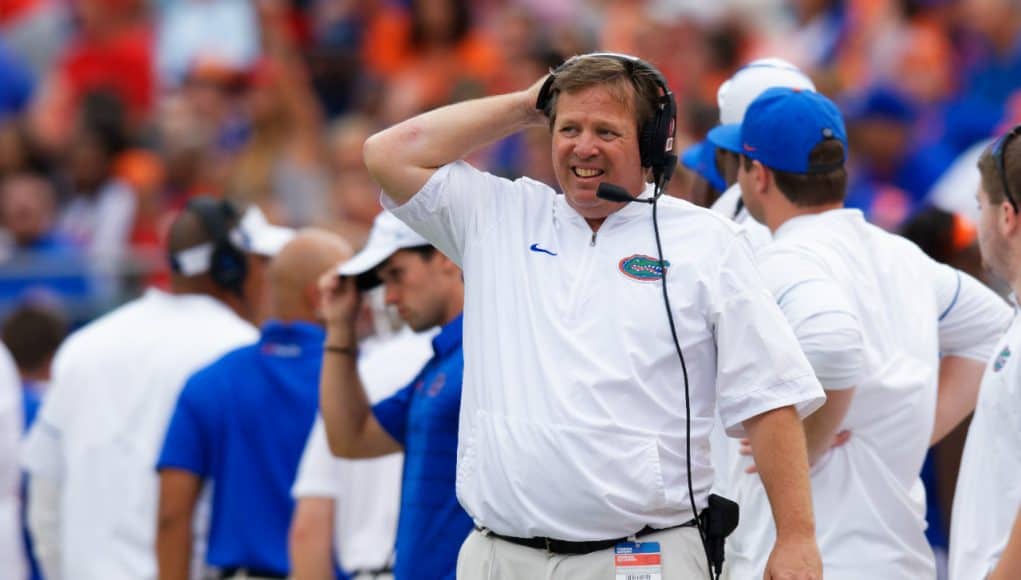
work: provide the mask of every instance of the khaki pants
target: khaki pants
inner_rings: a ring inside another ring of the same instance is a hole
[[[473,531],[462,545],[457,562],[457,580],[615,580],[614,548],[581,555],[562,555],[514,544],[497,538],[487,533]],[[704,551],[695,527],[671,529],[643,536],[639,540],[659,542],[662,555],[662,580],[702,580],[710,578]]]

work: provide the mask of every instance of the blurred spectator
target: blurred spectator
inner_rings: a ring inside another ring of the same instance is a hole
[[[225,68],[244,69],[250,66],[260,54],[259,45],[260,34],[255,9],[256,2],[248,0],[163,0],[158,3],[160,7],[159,16],[157,20],[156,65],[162,85],[166,87],[177,87],[184,81],[187,74],[197,62],[214,62]]]
[[[94,106],[84,108],[68,149],[65,164],[72,196],[64,203],[58,220],[57,231],[70,239],[88,255],[91,264],[104,286],[100,290],[105,299],[111,297],[116,288],[116,275],[126,255],[136,212],[137,201],[135,193],[113,173],[117,155],[127,146],[115,100],[108,100],[103,94],[93,94],[87,104]]]
[[[304,226],[319,222],[326,213],[329,190],[320,135],[321,113],[300,68],[294,70],[295,63],[265,57],[250,71],[244,100],[245,112],[250,132],[235,160],[229,177],[226,191],[231,198],[258,205],[277,222],[293,226]]]
[[[64,302],[77,320],[86,320],[95,314],[96,300],[84,259],[85,254],[55,228],[56,201],[54,189],[51,183],[41,175],[32,173],[19,173],[0,180],[0,218],[10,243],[4,250],[5,257],[0,262],[0,311],[10,309],[14,304],[32,293],[48,294]]]
[[[133,127],[139,126],[151,110],[155,98],[151,32],[144,17],[143,0],[81,0],[74,4],[79,25],[77,36],[69,46],[57,65],[41,83],[39,96],[32,110],[32,129],[34,137],[51,151],[60,151],[72,137],[78,110],[89,105],[83,101],[95,93],[109,93],[124,106],[126,122]]]
[[[917,209],[931,187],[953,160],[953,152],[940,143],[920,143],[913,129],[916,118],[914,107],[902,95],[887,87],[871,87],[863,94],[850,99],[843,109],[848,127],[851,168],[846,205],[862,210],[870,221],[892,231]]]
[[[1017,17],[1017,7],[1012,0],[961,0],[959,11],[959,23],[967,34],[963,44],[960,78],[961,92],[946,114],[947,139],[959,151],[979,140],[989,136],[1000,121],[1008,97],[1021,86],[1021,21]]]
[[[38,406],[49,386],[53,357],[68,332],[68,324],[63,311],[58,305],[41,300],[25,302],[9,314],[4,321],[1,329],[3,343],[7,346],[14,358],[25,394],[27,407],[26,424],[30,425]]]
[[[381,210],[379,202],[379,187],[368,173],[362,160],[362,147],[367,137],[378,129],[371,117],[365,115],[351,114],[338,119],[329,126],[326,138],[329,158],[330,180],[332,192],[329,199],[328,225],[359,248],[364,244],[373,221]]]
[[[377,13],[367,25],[362,48],[362,58],[368,72],[385,82],[388,87],[380,93],[383,100],[381,112],[384,124],[400,120],[418,112],[475,94],[485,94],[502,68],[502,56],[496,44],[473,19],[468,0],[411,0],[407,9],[393,3]]]
[[[26,431],[32,426],[43,396],[49,384],[53,357],[67,332],[67,325],[60,310],[43,302],[24,304],[9,315],[4,322],[1,330],[3,343],[9,349],[17,367],[22,389],[24,426]],[[26,558],[30,573],[29,580],[42,580],[42,573],[35,559],[27,524],[25,486],[22,487],[21,518]]]
[[[70,3],[59,0],[4,0],[0,5],[0,34],[8,44],[13,53],[17,55],[27,67],[33,80],[43,79],[53,67],[70,35]]]
[[[0,120],[21,112],[27,105],[34,89],[34,81],[29,72],[3,40],[2,34],[0,34]]]

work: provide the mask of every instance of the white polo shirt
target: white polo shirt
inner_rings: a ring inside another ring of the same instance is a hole
[[[479,525],[505,535],[584,541],[628,536],[647,525],[664,528],[692,518],[686,483],[684,381],[664,308],[650,205],[633,203],[609,216],[595,235],[585,220],[548,186],[526,178],[510,182],[458,162],[439,169],[419,193],[392,212],[463,267],[466,288],[464,326],[465,369],[458,449],[457,491],[460,502]],[[696,504],[703,508],[714,475],[709,460],[709,437],[716,407],[732,436],[743,434],[743,421],[781,406],[796,405],[801,413],[811,412],[825,398],[792,334],[753,266],[750,246],[737,227],[709,211],[666,196],[658,203],[673,314],[690,381],[693,484]]]
[[[978,403],[969,430],[957,481],[951,523],[949,580],[982,580],[991,572],[1001,557],[1021,505],[1021,361],[1021,321],[1016,313],[1008,331],[993,351],[984,373]]]
[[[14,361],[6,347],[0,342],[0,578],[25,579],[27,573],[24,555],[20,516],[21,501],[19,496],[21,472],[19,461],[19,443],[21,439],[24,422],[23,411],[23,394],[20,380]]]
[[[201,295],[173,295],[151,288],[144,296],[121,307],[70,336],[60,348],[53,363],[53,382],[26,443],[24,462],[29,474],[55,480],[61,489],[60,528],[61,568],[78,580],[143,580],[156,578],[155,544],[157,519],[158,479],[155,464],[170,416],[180,390],[188,376],[230,350],[258,339],[257,330],[215,299]]]
[[[984,360],[1009,321],[1009,309],[1001,298],[969,276],[930,259],[915,244],[867,223],[859,210],[842,209],[790,219],[775,232],[773,242],[759,253],[759,267],[826,389],[855,388],[851,406],[840,428],[852,431],[850,441],[820,458],[811,471],[817,534],[827,580],[935,578],[934,558],[925,536],[925,499],[919,475],[932,433],[936,406],[940,353]],[[741,525],[729,541],[732,578],[760,578],[774,541],[774,525],[760,477],[740,472],[731,482],[742,510]],[[741,458],[741,468],[749,466],[751,459]]]
[[[741,226],[747,231],[746,235],[754,251],[757,251],[772,241],[772,235],[768,228],[755,220],[741,201],[741,190],[739,184],[735,182],[732,186],[725,190],[709,209]],[[736,464],[739,448],[739,441],[726,436],[721,421],[718,416],[711,437],[711,459],[715,474],[712,492],[726,497],[731,497],[729,481],[733,476],[731,472]]]
[[[292,492],[295,498],[319,497],[335,499],[334,541],[335,552],[343,569],[349,572],[381,569],[390,564],[393,556],[399,507],[403,454],[397,453],[378,458],[353,460],[337,458],[330,453],[321,416],[315,423],[303,456]],[[363,354],[358,363],[360,377],[372,403],[382,400],[408,384],[433,355],[431,339],[435,332],[414,333],[407,329],[368,348],[363,346]]]

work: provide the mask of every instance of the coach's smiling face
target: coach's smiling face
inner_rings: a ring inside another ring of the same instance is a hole
[[[553,131],[553,160],[556,176],[570,205],[584,217],[590,220],[601,220],[621,208],[623,204],[602,200],[595,195],[600,183],[605,182],[620,186],[633,195],[639,195],[644,189],[646,172],[641,166],[637,125],[631,103],[620,99],[614,91],[604,86],[593,86],[571,93],[562,93],[558,96]],[[629,86],[626,91],[630,99],[634,99],[634,91]]]

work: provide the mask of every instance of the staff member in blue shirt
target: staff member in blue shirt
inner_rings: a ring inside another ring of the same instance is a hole
[[[328,325],[320,391],[320,404],[332,453],[347,458],[375,457],[403,450],[405,454],[394,573],[396,579],[454,579],[459,548],[474,526],[455,496],[457,438],[463,367],[462,338],[463,282],[459,267],[392,215],[385,211],[376,219],[365,249],[335,272],[329,272],[320,279],[322,309]],[[384,283],[386,304],[395,306],[401,318],[416,332],[441,325],[441,331],[433,340],[434,355],[407,387],[371,407],[357,370],[357,337],[355,323],[360,302],[359,290],[369,288]]]
[[[294,505],[290,491],[317,410],[319,374],[325,334],[320,322],[316,282],[321,272],[351,255],[350,246],[336,235],[313,230],[300,233],[274,257],[267,272],[267,306],[270,320],[263,325],[258,343],[234,350],[191,377],[179,397],[157,465],[161,481],[157,546],[161,580],[187,580],[191,558],[193,514],[204,480],[214,481],[206,562],[220,571],[220,578],[285,578],[290,573],[287,538]]]

